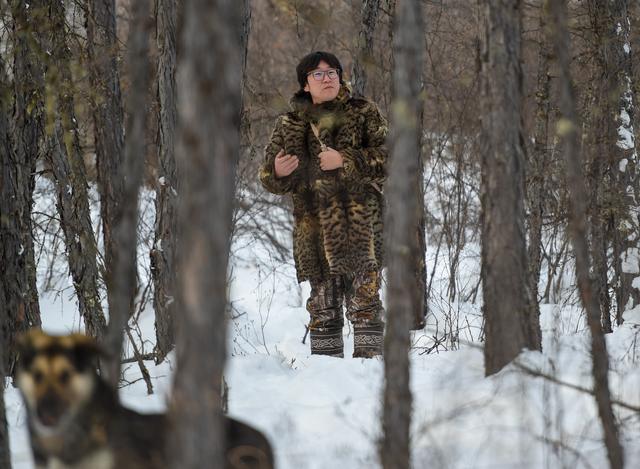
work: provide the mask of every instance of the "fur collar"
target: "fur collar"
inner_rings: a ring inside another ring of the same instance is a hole
[[[315,105],[312,102],[310,94],[301,90],[294,94],[290,101],[290,105],[294,114],[295,114],[301,119],[308,122],[318,122],[322,117],[336,112],[343,108],[344,104],[351,98],[351,90],[347,84],[342,84],[340,89],[336,98],[330,101]]]

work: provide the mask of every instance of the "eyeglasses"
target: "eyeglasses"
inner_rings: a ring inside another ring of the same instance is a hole
[[[311,72],[307,74],[307,76],[311,75],[315,81],[321,81],[324,79],[325,75],[329,77],[330,80],[334,80],[338,78],[339,75],[337,70],[335,69],[329,69],[327,70],[316,70]]]

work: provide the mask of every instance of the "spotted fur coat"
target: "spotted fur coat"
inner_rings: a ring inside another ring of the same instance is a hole
[[[307,95],[296,95],[291,101],[292,110],[278,118],[270,140],[265,150],[265,159],[260,171],[260,179],[265,189],[275,194],[291,194],[293,199],[294,229],[294,256],[298,281],[320,281],[334,275],[349,274],[360,271],[378,270],[382,265],[382,239],[383,201],[381,189],[386,176],[387,151],[385,144],[388,126],[375,104],[365,99],[351,97],[347,87],[343,86],[334,101],[313,105]],[[316,125],[322,143],[340,152],[344,159],[343,167],[325,172],[320,168],[318,155],[321,151],[320,143],[312,131],[311,122]],[[281,149],[298,157],[300,165],[290,176],[276,179],[274,172],[274,158]]]

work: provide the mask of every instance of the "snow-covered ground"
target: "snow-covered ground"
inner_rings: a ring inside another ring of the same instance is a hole
[[[413,334],[414,347],[411,354],[411,381],[413,397],[412,443],[414,468],[607,468],[606,456],[594,399],[589,394],[538,376],[549,375],[555,380],[590,388],[592,383],[588,333],[578,307],[542,304],[543,352],[523,352],[516,363],[489,378],[484,377],[482,345],[478,340],[481,324],[479,298],[476,303],[446,300],[447,265],[437,265],[428,328]],[[310,356],[307,343],[302,343],[307,315],[303,305],[308,294],[308,285],[297,286],[292,265],[273,261],[263,247],[246,239],[235,242],[230,293],[233,320],[229,323],[229,355],[226,376],[230,391],[229,414],[262,429],[273,443],[279,469],[379,468],[376,450],[380,434],[383,369],[382,360],[352,359],[353,339],[349,326],[345,325],[345,359]],[[607,337],[611,360],[610,382],[614,398],[636,407],[640,406],[640,308],[625,314],[626,323]],[[127,366],[125,377],[130,384],[120,390],[124,404],[144,412],[164,410],[170,390],[173,361],[172,355],[160,366],[145,362],[153,378],[154,395],[148,396],[137,366]],[[10,386],[5,392],[14,469],[33,468],[25,425],[25,410],[17,391]],[[61,295],[42,295],[43,329],[57,333],[81,329],[71,288]],[[622,424],[621,436],[626,452],[627,468],[640,467],[640,413],[615,407],[616,414]],[[468,245],[458,281],[476,278],[478,270],[477,246]],[[147,351],[151,350],[153,339],[153,311],[148,307],[141,313],[139,322]]]

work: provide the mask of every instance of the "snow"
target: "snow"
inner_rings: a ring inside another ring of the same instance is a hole
[[[556,381],[591,388],[592,384],[588,332],[581,309],[565,299],[554,304],[542,304],[543,352],[523,351],[515,362],[493,376],[485,379],[482,343],[478,341],[481,325],[481,297],[476,302],[447,299],[449,259],[442,255],[436,265],[427,329],[412,333],[411,386],[413,395],[412,454],[414,468],[520,468],[559,467],[590,468],[608,467],[595,400],[591,395],[541,377],[546,374]],[[350,358],[354,339],[348,323],[344,327],[346,359],[310,356],[308,343],[302,344],[307,316],[304,306],[310,287],[297,284],[291,261],[278,261],[266,247],[247,236],[233,241],[230,277],[231,320],[228,329],[228,360],[225,376],[229,386],[229,414],[262,430],[273,444],[279,469],[378,468],[377,445],[381,435],[380,423],[383,386],[383,361]],[[625,323],[607,336],[611,366],[610,378],[613,398],[640,407],[640,343],[640,306],[625,312]],[[156,391],[149,397],[136,364],[125,368],[125,380],[134,383],[121,388],[122,403],[145,413],[166,410],[175,360],[171,353],[161,365],[146,361]],[[44,329],[55,334],[83,330],[69,279],[60,292],[40,295]],[[31,469],[33,465],[25,425],[25,409],[17,391],[9,385],[4,394],[9,421],[13,469]],[[616,406],[615,413],[624,426],[620,435],[626,451],[627,468],[640,465],[640,420],[637,414]],[[460,285],[474,285],[479,272],[479,245],[469,242],[463,252],[456,279]],[[148,351],[155,339],[152,307],[149,303],[140,315],[139,324]],[[638,272],[638,251],[627,251],[626,271]],[[152,203],[142,198],[141,211],[153,219]],[[427,247],[427,265],[433,266],[434,247]],[[140,254],[142,273],[146,270],[147,250]]]
[[[640,251],[636,248],[628,248],[622,255],[622,271],[625,273],[630,273],[635,274],[640,273]]]
[[[622,158],[619,163],[619,171],[624,173],[626,170],[628,163],[628,159],[626,158]]]

